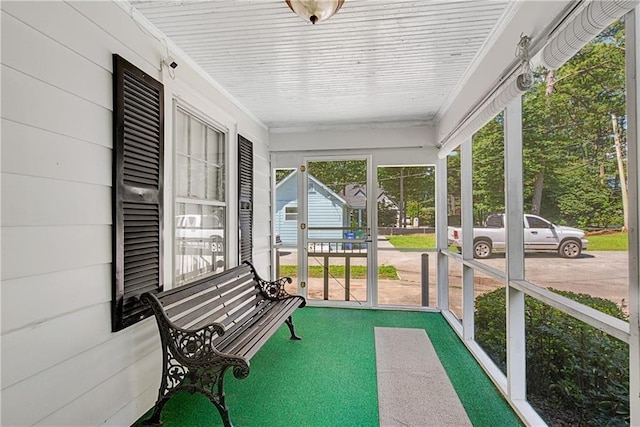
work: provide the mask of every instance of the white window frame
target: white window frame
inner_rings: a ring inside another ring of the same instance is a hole
[[[174,98],[172,110],[171,166],[170,171],[172,178],[172,188],[169,201],[165,201],[165,206],[170,205],[171,219],[170,235],[171,247],[171,267],[169,276],[173,284],[173,287],[183,285],[193,280],[199,279],[208,275],[200,275],[180,283],[176,274],[177,257],[176,246],[176,207],[177,203],[199,204],[205,206],[224,207],[224,224],[223,228],[224,242],[224,255],[225,268],[231,266],[236,261],[230,258],[231,235],[230,218],[233,214],[230,210],[230,200],[235,200],[230,190],[231,186],[230,182],[231,156],[231,136],[228,128],[197,108],[183,101]],[[223,136],[224,160],[224,201],[188,198],[178,196],[178,161],[177,126],[178,110],[203,123]]]
[[[284,220],[287,221],[293,221],[297,222],[298,218],[298,207],[297,205],[295,206],[285,206],[284,213]],[[288,212],[289,209],[295,209],[295,212]],[[295,216],[295,217],[292,216],[296,215]]]

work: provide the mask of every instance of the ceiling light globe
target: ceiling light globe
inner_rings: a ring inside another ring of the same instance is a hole
[[[304,19],[304,20],[313,24],[324,21],[332,16],[342,7],[344,0],[285,0],[290,9]]]

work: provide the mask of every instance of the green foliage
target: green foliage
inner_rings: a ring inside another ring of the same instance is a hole
[[[383,265],[378,267],[378,278],[381,279],[398,280],[399,278],[396,267]],[[350,268],[350,277],[353,279],[366,279],[367,270],[365,266],[352,266]],[[297,277],[297,266],[293,265],[281,265],[279,273],[281,277]],[[324,268],[321,266],[308,266],[308,277],[313,278],[324,278]],[[345,278],[345,265],[330,265],[329,270],[330,274],[338,278]]]
[[[623,225],[623,219],[620,180],[614,146],[612,119],[616,118],[621,134],[623,150],[626,146],[624,24],[620,20],[609,27],[558,70],[552,71],[542,68],[535,70],[533,88],[523,95],[523,169],[525,210],[539,214],[556,223],[583,227],[592,226]],[[476,222],[488,213],[504,210],[504,153],[503,118],[501,114],[474,135],[473,158],[474,212]],[[456,208],[459,207],[460,182],[459,157],[453,156],[448,159],[448,176],[449,194],[456,198]],[[455,214],[455,208],[450,207],[449,214]]]
[[[423,224],[433,224],[435,220],[435,170],[433,166],[415,166],[411,167],[378,167],[378,184],[386,196],[395,206],[388,203],[378,202],[378,226],[392,226],[396,225],[398,217],[410,216],[419,218]],[[361,160],[350,160],[348,161],[318,161],[309,163],[309,173],[333,191],[340,194],[348,184],[365,185],[366,181],[366,163]],[[278,182],[289,172],[285,171],[277,171],[276,178]],[[350,224],[355,227],[359,225],[357,220],[354,216]]]
[[[342,192],[347,184],[360,184],[364,185],[366,182],[366,162],[363,160],[352,160],[344,161],[317,161],[309,163],[308,172],[329,188],[336,193]]]
[[[629,412],[628,345],[539,301],[527,296],[525,300],[527,386],[528,398],[550,425],[624,425],[628,422]],[[500,289],[477,297],[475,319],[476,327],[475,338],[497,365],[506,373],[506,322],[505,289]],[[553,290],[557,293],[617,318],[626,320],[626,316],[616,304],[608,300],[587,295]]]
[[[566,221],[576,224],[581,227],[594,226],[604,226],[623,223],[620,200],[614,202],[612,191],[605,186],[601,185],[599,177],[582,168],[560,174],[565,184],[557,190],[557,202],[561,218]]]
[[[378,226],[383,227],[392,227],[396,225],[398,220],[398,213],[397,209],[393,205],[384,203],[380,200],[378,203]]]
[[[282,182],[281,181],[295,171],[295,169],[278,169],[275,171],[276,183]]]
[[[434,223],[435,201],[435,168],[432,166],[413,166],[411,167],[378,167],[378,184],[388,198],[395,204],[399,211],[397,211],[401,218],[408,216],[412,218],[419,217],[421,224],[427,224]]]

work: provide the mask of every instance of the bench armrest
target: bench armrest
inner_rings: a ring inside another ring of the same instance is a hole
[[[234,375],[237,379],[243,379],[248,376],[250,369],[248,361],[243,357],[221,352],[216,348],[213,342],[215,338],[224,334],[224,328],[217,323],[213,323],[193,331],[172,328],[168,330],[171,337],[169,348],[174,358],[185,366],[195,369],[204,368],[209,370],[212,366],[231,367]]]
[[[292,283],[292,279],[289,277],[283,277],[274,281],[267,281],[257,277],[257,280],[260,286],[262,293],[270,299],[273,300],[280,300],[292,297],[285,289],[285,285],[288,283]]]
[[[217,350],[213,342],[214,339],[225,334],[225,329],[223,325],[219,323],[210,323],[198,329],[192,330],[181,328],[176,325],[168,318],[160,301],[156,296],[150,293],[144,293],[141,298],[142,301],[150,306],[154,312],[162,342],[170,351],[173,356],[182,363],[188,364],[199,363],[208,363],[217,358],[225,358],[229,356]]]
[[[289,294],[285,289],[285,285],[288,283],[292,283],[292,279],[289,277],[285,277],[272,281],[268,281],[261,278],[256,271],[252,264],[244,260],[244,264],[248,265],[251,269],[256,281],[260,287],[262,294],[272,301],[276,301],[291,298],[302,298],[301,296]],[[306,302],[300,306],[304,306]]]

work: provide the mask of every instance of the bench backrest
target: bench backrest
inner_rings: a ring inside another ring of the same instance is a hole
[[[210,277],[157,294],[156,297],[162,305],[168,318],[175,326],[185,329],[196,329],[214,322],[222,324],[226,328],[240,320],[251,311],[266,298],[261,292],[252,268],[246,264],[241,265],[214,276]]]

